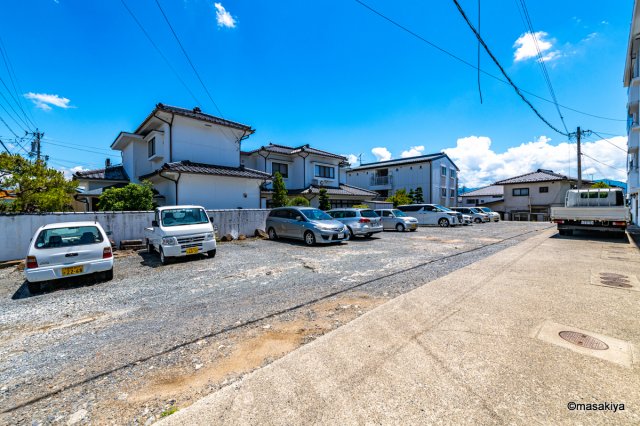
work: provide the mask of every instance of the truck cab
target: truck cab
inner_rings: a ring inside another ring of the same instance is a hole
[[[216,242],[213,226],[203,207],[190,205],[160,207],[155,209],[151,227],[145,229],[145,236],[148,253],[158,252],[162,264],[167,264],[173,258],[205,253],[212,258],[216,253]]]
[[[630,210],[625,204],[624,194],[620,188],[592,188],[588,189],[577,189],[567,191],[564,207],[551,207],[551,221],[557,224],[560,235],[570,235],[576,230],[611,231],[624,232],[630,221]]]

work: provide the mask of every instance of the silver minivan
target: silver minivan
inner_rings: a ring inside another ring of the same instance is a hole
[[[455,212],[443,206],[435,204],[413,204],[409,205],[398,206],[398,209],[410,216],[415,217],[421,225],[437,225],[441,227],[447,227],[462,224],[462,213]]]
[[[471,216],[473,222],[477,224],[491,221],[490,216],[476,208],[470,207],[452,207],[451,209],[462,213],[465,215]]]
[[[338,221],[334,220],[331,216],[319,209],[310,207],[283,207],[272,209],[266,220],[266,229],[270,239],[275,240],[281,237],[303,240],[308,245],[314,245],[318,243],[328,243],[345,241],[349,239],[349,232],[345,225]]]
[[[327,211],[327,213],[337,220],[346,225],[350,233],[351,237],[359,236],[370,237],[375,233],[382,232],[383,230],[382,219],[371,209],[351,208],[338,208]]]
[[[395,230],[399,232],[402,232],[406,230],[412,231],[416,231],[418,227],[418,220],[414,217],[409,216],[401,210],[395,209],[379,209],[374,211],[382,218],[383,229],[388,230]]]

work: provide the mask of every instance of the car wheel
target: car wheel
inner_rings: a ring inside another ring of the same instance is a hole
[[[353,239],[355,236],[351,228],[349,227],[347,227],[349,234],[349,239]]]
[[[159,252],[160,260],[162,265],[166,265],[170,263],[170,261],[168,257],[166,257],[164,253],[162,248],[160,248]]]
[[[277,234],[274,228],[272,228],[272,227],[268,229],[268,236],[270,240],[277,240],[278,238]]]
[[[441,218],[440,220],[439,218],[438,225],[441,227],[449,227],[450,225],[449,220],[445,218]]]
[[[27,287],[29,291],[32,295],[34,295],[41,292],[42,291],[42,287],[40,282],[27,282]]]
[[[304,240],[306,245],[311,246],[315,245],[316,241],[315,235],[311,231],[307,231],[304,235]]]
[[[214,258],[216,254],[217,249],[212,249],[214,250],[207,251],[207,254],[209,258]]]
[[[403,224],[399,223],[395,226],[396,231],[400,232],[404,232],[405,228]]]
[[[155,250],[153,245],[148,239],[147,241],[147,252],[151,254],[152,252],[153,254]]]
[[[479,218],[475,218],[474,221],[477,225],[478,224],[482,222],[483,221]]]
[[[372,233],[367,233],[366,235],[365,233],[365,238],[369,238],[374,234]]]
[[[104,272],[103,273],[103,277],[104,281],[109,281],[113,280],[114,275],[113,268],[109,270]]]

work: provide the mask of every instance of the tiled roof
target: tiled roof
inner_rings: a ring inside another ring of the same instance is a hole
[[[257,149],[242,153],[249,155],[264,150],[271,152],[280,154],[291,155],[296,154],[302,152],[323,156],[341,159],[342,160],[347,161],[346,157],[325,151],[310,147],[308,144],[297,147],[292,147],[270,143],[269,145],[263,146]]]
[[[504,190],[503,186],[499,185],[491,185],[485,187],[479,188],[475,190],[463,193],[459,196],[464,197],[469,197],[490,196],[501,196],[504,194]]]
[[[361,164],[360,166],[352,168],[349,172],[371,169],[395,166],[409,164],[433,161],[444,157],[448,158],[457,170],[459,170],[457,166],[453,162],[446,154],[442,153],[435,153],[431,154],[399,159],[382,161],[373,163],[369,163]]]
[[[166,163],[159,169],[154,172],[139,177],[142,179],[150,177],[158,174],[163,171],[172,171],[182,173],[211,175],[235,177],[254,179],[270,179],[271,175],[267,173],[260,171],[243,167],[233,167],[213,165],[201,163],[196,163],[189,161],[182,161],[180,162]]]
[[[74,178],[78,179],[101,180],[130,181],[123,166],[121,165],[116,165],[105,168],[92,170],[80,171],[73,174]]]
[[[147,118],[142,123],[134,133],[138,133],[141,128],[154,116],[157,111],[161,111],[199,120],[207,122],[240,130],[251,134],[255,132],[250,126],[232,121],[208,114],[204,113],[197,107],[190,109],[166,105],[161,103],[158,103],[155,108]]]
[[[355,196],[374,197],[378,196],[378,193],[365,189],[344,184],[340,184],[339,187],[326,187],[328,195],[338,195]],[[312,185],[307,188],[300,190],[292,190],[288,192],[292,195],[305,194],[319,194],[321,187]]]
[[[516,184],[521,183],[546,182],[544,181],[572,180],[576,180],[577,179],[560,174],[554,172],[550,170],[543,169],[539,169],[534,172],[532,172],[496,182],[494,185]]]

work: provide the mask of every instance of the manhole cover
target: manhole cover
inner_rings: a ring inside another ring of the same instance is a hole
[[[601,350],[605,350],[610,347],[604,342],[598,339],[588,335],[579,332],[569,331],[560,331],[559,336],[565,340],[576,345],[589,349]]]

